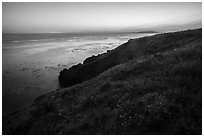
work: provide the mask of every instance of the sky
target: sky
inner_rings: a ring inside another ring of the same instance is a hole
[[[44,33],[61,32],[65,33],[86,32],[113,31],[133,31],[146,30],[150,29],[156,31],[166,31],[188,29],[202,27],[202,2],[192,3],[177,3],[179,2],[169,3],[166,2],[162,3],[157,2],[151,3],[147,2],[143,3],[139,2],[127,3],[97,3],[89,3],[91,2],[83,3],[72,3],[68,2],[64,3],[50,2],[27,2],[3,2],[2,7],[2,29],[3,33]]]

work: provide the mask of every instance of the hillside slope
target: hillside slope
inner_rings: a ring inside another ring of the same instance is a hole
[[[3,118],[3,134],[202,134],[202,36],[202,29],[189,31],[179,32],[181,37],[173,36],[178,33],[163,34],[175,38],[170,40],[165,39],[168,44],[163,43],[164,35],[159,35],[152,37],[140,39],[139,41],[141,45],[139,51],[148,51],[147,55],[137,58],[131,60],[107,70],[103,73],[92,79],[68,88],[60,89],[38,97],[29,108],[9,115]],[[132,47],[136,41],[138,44],[138,39],[134,40],[130,40]],[[150,45],[145,45],[148,40]],[[117,48],[115,52],[124,46]],[[178,43],[173,45],[173,42]]]
[[[129,40],[128,42],[123,44],[115,49],[106,53],[100,55],[87,58],[83,63],[84,64],[79,64],[72,67],[68,69],[65,69],[60,72],[59,79],[60,82],[63,87],[71,86],[75,84],[80,83],[84,81],[92,78],[98,75],[112,67],[125,62],[134,58],[150,55],[156,52],[162,52],[168,50],[172,50],[172,49],[181,47],[186,44],[191,42],[201,37],[201,30],[197,29],[199,30],[186,31],[173,33],[161,34],[155,35],[155,36],[139,38],[133,40]]]

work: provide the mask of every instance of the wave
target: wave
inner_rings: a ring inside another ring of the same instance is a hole
[[[14,40],[16,41],[10,41],[13,43],[28,42],[33,42],[44,41],[57,40],[55,39],[35,39],[31,40],[22,40],[18,41]]]

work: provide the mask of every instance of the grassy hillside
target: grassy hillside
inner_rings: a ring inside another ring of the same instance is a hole
[[[161,34],[150,37],[145,37],[132,40],[130,40],[126,43],[123,44],[117,48],[104,54],[102,54],[98,56],[94,56],[86,59],[83,64],[79,64],[72,67],[68,69],[65,69],[60,72],[59,79],[61,85],[65,87],[74,85],[75,84],[80,83],[84,81],[92,78],[98,75],[112,67],[116,66],[117,65],[128,61],[129,60],[140,57],[150,55],[157,52],[162,52],[168,50],[174,50],[172,49],[181,47],[186,44],[201,38],[201,30],[195,30],[193,31],[187,31],[172,33],[165,34]]]
[[[144,55],[137,58],[135,57],[130,60],[109,69],[96,77],[74,86],[58,90],[48,93],[37,98],[29,108],[9,115],[3,118],[3,134],[202,134],[202,36],[202,29],[175,33],[164,34],[132,40],[112,51],[112,53],[118,53],[117,50],[124,49],[124,57],[121,51],[119,58],[126,57],[127,53],[132,52],[142,53]],[[137,49],[133,50],[135,45]],[[132,50],[125,49],[132,48]]]

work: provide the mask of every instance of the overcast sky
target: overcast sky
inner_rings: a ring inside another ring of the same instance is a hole
[[[4,33],[34,33],[57,32],[80,32],[103,31],[119,31],[134,30],[138,30],[142,28],[161,29],[177,29],[194,28],[202,26],[202,3],[155,3],[111,3],[6,3],[4,2],[2,7],[3,11],[2,20],[3,18],[3,27],[2,28]]]

